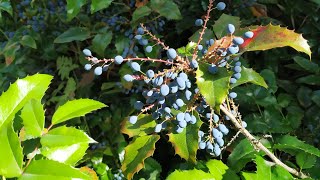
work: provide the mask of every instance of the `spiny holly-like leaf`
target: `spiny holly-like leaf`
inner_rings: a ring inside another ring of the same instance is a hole
[[[49,159],[57,161],[66,164],[73,165],[79,161],[84,156],[87,149],[89,143],[94,143],[96,142],[87,135],[87,134],[82,131],[72,127],[62,126],[51,130],[46,134],[40,140],[42,147],[40,150],[42,155],[46,156]]]
[[[7,123],[11,121],[16,113],[17,112],[31,99],[36,99],[40,100],[43,96],[49,85],[52,78],[53,77],[49,75],[37,74],[36,75],[25,77],[27,78],[20,79],[10,86],[9,89],[0,96],[0,129],[2,125]]]
[[[191,180],[201,180],[199,179],[215,180],[214,176],[212,174],[204,172],[204,171],[196,169],[192,169],[194,170],[176,170],[167,177],[166,180],[176,180],[180,179]]]
[[[284,136],[276,140],[276,144],[274,146],[275,149],[279,149],[284,151],[291,150],[295,151],[308,153],[312,155],[314,155],[320,157],[320,150],[312,146],[301,141],[295,137],[287,135]]]
[[[230,170],[228,166],[227,166],[220,160],[213,159],[215,160],[211,160],[206,163],[206,167],[208,168],[210,172],[214,177],[214,178],[218,180],[221,179],[221,180],[224,179],[236,180],[239,179],[239,178],[234,171]]]
[[[227,96],[229,88],[229,83],[231,75],[225,68],[218,68],[218,72],[216,74],[212,74],[208,71],[209,65],[204,63],[200,63],[199,66],[198,70],[196,72],[197,85],[200,91],[201,95],[205,98],[207,103],[218,111],[220,110],[219,106],[220,106]]]
[[[312,168],[315,164],[317,160],[316,156],[302,152],[298,153],[296,157],[296,161],[300,168],[303,169],[307,169]]]
[[[268,86],[262,76],[260,76],[260,74],[256,72],[252,69],[250,68],[246,68],[242,66],[241,77],[242,78],[238,79],[236,83],[231,85],[232,89],[233,88],[242,84],[249,83],[249,82],[263,87],[268,88]]]
[[[25,132],[25,134],[23,140],[35,138],[40,137],[44,128],[45,119],[43,105],[42,105],[40,100],[31,99],[23,108],[20,115],[23,121]]]
[[[82,6],[86,4],[87,0],[67,0],[67,20],[69,21],[73,19],[80,11]]]
[[[228,158],[228,163],[229,167],[233,169],[234,171],[238,172],[249,162],[253,159],[255,158],[256,154],[260,154],[262,155],[264,154],[262,151],[258,152],[255,150],[249,141],[250,140],[244,139],[234,148],[234,149]],[[268,148],[269,148],[271,147],[270,142],[264,139],[259,140]]]
[[[155,148],[155,143],[160,139],[160,135],[146,135],[148,136],[144,136],[136,137],[125,149],[125,155],[123,163],[121,168],[123,172],[129,180],[133,178],[133,175],[141,170],[144,166],[144,160],[149,157],[153,155]]]
[[[298,51],[306,53],[310,58],[311,60],[311,52],[310,47],[307,42],[308,41],[304,39],[301,34],[296,33],[293,31],[286,28],[269,24],[270,25],[264,26],[258,26],[257,28],[250,30],[255,33],[254,34],[253,38],[245,39],[245,42],[240,46],[241,48],[241,52],[250,51],[262,50],[266,50],[279,47],[289,46],[297,50]]]
[[[42,179],[49,180],[70,180],[74,179],[81,180],[91,180],[90,176],[82,172],[78,169],[74,168],[69,165],[50,160],[33,160],[22,175],[17,179],[22,180]]]
[[[98,11],[106,8],[109,7],[113,0],[92,0],[91,5],[91,14],[92,14]]]
[[[171,133],[167,136],[169,136],[169,140],[172,144],[175,150],[176,155],[177,154],[184,159],[191,162],[195,163],[196,161],[196,155],[198,147],[198,131],[202,124],[202,122],[200,119],[198,114],[193,114],[195,115],[197,119],[197,123],[193,125],[194,124],[190,124],[180,133]]]
[[[149,15],[152,11],[149,7],[145,6],[143,6],[138,8],[133,12],[132,19],[132,23],[135,23],[141,18]]]
[[[22,172],[23,154],[21,144],[20,144],[18,135],[15,133],[11,122],[10,124],[4,125],[0,128],[0,174],[8,178],[13,177],[15,177],[19,176]]]
[[[238,29],[240,28],[240,18],[236,16],[226,15],[228,14],[222,14],[212,27],[215,34],[218,38],[222,38],[222,37],[227,35],[227,31],[226,31],[228,23],[229,24],[233,24],[237,30]]]
[[[178,20],[182,18],[180,11],[177,5],[171,0],[152,0],[150,6],[153,10],[154,11],[159,13],[160,15],[165,17],[170,20]]]
[[[75,41],[82,41],[87,39],[90,38],[90,30],[88,28],[82,27],[72,27],[57,37],[54,41],[54,43],[65,43]],[[76,1],[78,0],[73,0]]]
[[[129,137],[138,136],[144,136],[153,133],[155,129],[156,123],[152,117],[151,115],[145,114],[140,114],[136,123],[135,124],[131,124],[128,120],[128,118],[125,119],[122,125],[121,132],[128,135]]]
[[[100,102],[94,100],[88,99],[79,99],[77,100],[69,101],[63,105],[58,108],[54,114],[52,118],[52,124],[57,124],[68,120],[73,118],[83,116],[86,114],[91,112],[92,111],[97,110],[101,108],[106,107],[106,105]]]

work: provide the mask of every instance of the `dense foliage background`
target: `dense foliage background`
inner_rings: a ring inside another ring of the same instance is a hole
[[[6,91],[11,83],[28,75],[39,73],[49,74],[54,77],[43,101],[48,124],[56,108],[70,100],[88,98],[100,101],[109,106],[84,117],[75,118],[66,124],[82,130],[99,143],[90,146],[82,160],[77,163],[77,167],[87,166],[93,169],[101,179],[125,179],[120,169],[124,154],[124,149],[131,140],[127,135],[121,133],[121,125],[126,117],[133,112],[133,104],[138,97],[121,78],[129,69],[125,67],[112,66],[100,76],[95,76],[93,71],[85,71],[83,67],[88,62],[82,52],[83,48],[88,48],[99,58],[112,58],[119,54],[125,56],[138,56],[158,57],[160,49],[156,47],[148,54],[141,45],[130,48],[136,27],[140,23],[144,23],[152,32],[162,39],[172,48],[178,48],[186,45],[191,37],[198,30],[193,21],[204,16],[208,4],[207,0],[167,0],[162,9],[148,4],[148,0],[137,1],[129,0],[116,0],[96,1],[76,0],[67,2],[63,0],[31,1],[1,0],[0,5],[0,92]],[[267,81],[268,89],[252,84],[237,87],[239,108],[243,119],[247,122],[249,131],[262,138],[266,138],[272,143],[279,135],[288,134],[320,149],[320,69],[319,65],[320,49],[320,25],[319,14],[320,2],[316,0],[226,0],[227,7],[225,11],[213,11],[208,27],[211,27],[223,13],[241,18],[241,26],[274,24],[293,29],[307,39],[312,51],[312,59],[288,47],[262,51],[249,52],[244,54],[241,60],[243,64],[256,70]],[[213,157],[202,151],[196,155],[199,162],[196,166],[187,162],[176,155],[171,144],[166,141],[167,137],[163,135],[157,143],[154,155],[145,161],[145,168],[135,175],[133,179],[164,179],[176,169],[191,169],[203,166]],[[236,155],[230,156],[237,145],[251,146],[243,141],[244,137],[240,136],[223,154],[221,160],[239,175],[243,172],[254,172],[257,168],[252,160],[255,156],[254,152],[247,152],[243,158],[233,159]],[[299,155],[303,162],[309,160],[305,169],[295,157],[299,153],[290,153],[273,149],[277,157],[293,168],[306,170],[313,179],[319,178],[320,159],[314,156],[306,157]],[[151,10],[140,10],[147,5]],[[18,122],[15,128],[21,127]]]

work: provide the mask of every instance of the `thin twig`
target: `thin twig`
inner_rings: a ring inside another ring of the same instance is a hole
[[[140,24],[141,26],[148,35],[151,36],[152,39],[157,42],[157,44],[161,45],[163,48],[163,49],[168,50],[169,48],[169,46],[166,46],[163,41],[162,41],[154,35],[149,31],[147,29],[144,25],[145,24],[140,23],[142,24]]]
[[[244,128],[242,126],[237,120],[232,113],[228,111],[228,110],[224,105],[220,105],[220,109],[228,116],[230,117],[231,121],[242,134],[250,141],[252,145],[260,150],[264,151],[268,157],[269,156],[272,159],[274,163],[284,168],[289,172],[294,175],[301,178],[309,178],[308,176],[301,172],[299,172],[296,170],[290,167],[285,164],[280,160],[271,152],[258,140],[248,131]]]

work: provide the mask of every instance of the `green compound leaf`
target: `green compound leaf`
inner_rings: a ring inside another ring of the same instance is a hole
[[[296,33],[293,31],[286,28],[269,24],[270,25],[264,26],[259,26],[254,29],[250,30],[255,33],[254,34],[253,38],[247,39],[245,39],[245,42],[240,46],[241,50],[239,51],[243,52],[247,51],[266,50],[279,47],[289,46],[297,50],[298,51],[306,53],[310,58],[311,60],[311,52],[310,47],[307,42],[308,41],[304,39],[301,34]]]
[[[236,87],[242,84],[249,83],[249,82],[263,87],[268,88],[268,86],[265,81],[263,77],[258,73],[254,71],[254,70],[250,68],[246,68],[242,66],[241,77],[242,78],[238,79],[236,83],[231,85],[232,88]]]
[[[33,37],[29,35],[26,35],[22,37],[20,41],[20,43],[24,46],[26,46],[36,49],[37,47],[36,43]]]
[[[203,179],[210,180],[215,180],[214,175],[205,172],[201,170],[195,169],[191,170],[176,170],[167,177],[166,180],[177,180],[181,179],[190,180],[205,180]]]
[[[109,31],[103,34],[99,34],[95,35],[95,36],[92,41],[92,47],[93,51],[97,53],[98,55],[103,57],[104,56],[104,52],[106,48],[110,43],[112,39],[112,31]]]
[[[153,11],[158,12],[160,15],[165,17],[170,20],[178,20],[182,18],[180,11],[177,5],[171,0],[152,0],[151,3],[150,7],[151,7]]]
[[[0,174],[8,178],[20,176],[22,172],[23,154],[21,145],[18,136],[14,131],[12,124],[10,122],[10,124],[0,127],[0,160]]]
[[[272,180],[292,180],[293,178],[291,174],[283,168],[279,166],[275,165],[273,165],[264,160],[261,156],[256,156],[256,157],[255,161],[257,166],[257,170],[256,173],[250,173],[242,172],[241,175],[247,180],[265,179]]]
[[[76,164],[84,156],[87,149],[89,143],[95,143],[95,141],[89,137],[86,133],[82,131],[72,127],[62,126],[51,130],[46,134],[40,140],[42,147],[40,150],[42,155],[46,156],[49,159],[57,161],[63,163],[67,164],[72,165]]]
[[[57,37],[54,41],[54,43],[65,43],[75,41],[82,41],[87,39],[90,38],[90,30],[88,28],[82,27],[74,27],[70,28],[66,31]]]
[[[33,160],[22,175],[22,176],[17,179],[22,180],[33,180],[37,179],[56,180],[71,180],[75,179],[80,180],[91,180],[92,178],[88,175],[82,172],[78,169],[74,168],[69,165],[63,164],[55,161],[49,160]]]
[[[106,8],[109,7],[113,0],[92,0],[91,5],[91,14],[92,14],[98,11]]]
[[[226,166],[221,160],[217,160],[215,159],[207,162],[206,165],[208,168],[210,172],[216,180],[229,179],[235,180],[240,179],[236,174],[234,171],[230,170],[228,166]]]
[[[82,6],[86,4],[87,0],[67,0],[67,20],[69,21],[73,19],[80,11]]]
[[[229,72],[224,68],[218,68],[218,73],[214,74],[211,74],[208,70],[209,65],[204,63],[200,63],[199,66],[198,70],[196,72],[197,85],[200,91],[201,95],[205,98],[207,103],[218,111],[220,110],[220,106],[227,96],[228,95],[230,76],[231,78],[231,73]]]
[[[168,134],[169,138],[169,140],[172,144],[175,150],[175,153],[179,155],[182,158],[188,161],[195,163],[196,161],[196,155],[198,148],[198,131],[202,124],[202,122],[200,119],[198,114],[194,114],[197,119],[197,123],[195,124],[188,124],[186,128],[180,133],[172,133]]]
[[[43,105],[42,105],[40,100],[31,99],[23,108],[20,115],[23,121],[24,126],[25,130],[25,137],[21,139],[23,139],[24,140],[36,138],[41,136],[44,129],[45,118],[44,113]]]
[[[228,158],[228,166],[234,170],[234,171],[239,172],[246,164],[254,159],[255,159],[256,154],[258,154],[263,155],[264,153],[260,151],[261,152],[257,152],[253,147],[249,141],[250,140],[244,139],[234,148],[234,149]],[[267,148],[271,147],[270,142],[264,139],[261,139],[260,142],[262,142]]]
[[[315,164],[317,160],[316,156],[302,152],[298,153],[296,157],[296,161],[300,168],[303,169],[307,169],[312,168]]]
[[[10,86],[9,89],[0,96],[0,127],[1,129],[2,125],[7,123],[13,120],[15,114],[31,99],[35,99],[40,100],[43,96],[49,85],[52,78],[53,77],[49,75],[37,74],[36,75],[25,77],[27,78],[20,79]]]
[[[282,150],[289,153],[293,151],[300,152],[302,152],[317,156],[318,157],[320,157],[320,150],[312,146],[301,141],[295,137],[287,135],[277,139],[275,144],[274,147],[276,149]]]
[[[218,38],[221,38],[227,35],[227,31],[226,31],[228,23],[229,24],[233,24],[235,26],[236,30],[240,28],[240,18],[236,16],[231,16],[226,14],[222,14],[212,27],[215,34]],[[211,38],[213,38],[212,36]]]
[[[145,6],[143,6],[138,8],[133,12],[132,19],[132,23],[136,23],[139,19],[149,15],[152,11],[149,7]]]
[[[133,178],[133,175],[141,170],[144,166],[144,160],[149,157],[153,155],[155,148],[155,143],[160,139],[160,135],[150,135],[146,136],[143,136],[135,138],[125,149],[125,154],[123,163],[121,168],[123,172],[129,180]]]
[[[1,14],[1,10],[5,11],[11,15],[11,17],[13,13],[11,3],[10,5],[10,0],[2,0],[0,3],[0,12]]]
[[[52,118],[52,124],[56,124],[67,121],[68,120],[77,117],[83,116],[86,114],[91,112],[92,111],[100,109],[104,107],[106,107],[106,105],[100,102],[94,100],[88,99],[77,99],[79,100],[75,100],[69,101],[63,105],[58,108],[54,114]]]
[[[128,118],[125,119],[122,125],[121,132],[128,135],[130,137],[139,136],[143,136],[154,133],[155,127],[157,125],[151,115],[147,114],[140,114],[136,123],[135,124],[131,124],[128,119]]]

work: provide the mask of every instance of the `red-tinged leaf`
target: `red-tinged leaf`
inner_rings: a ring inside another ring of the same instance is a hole
[[[301,34],[296,33],[292,30],[290,30],[284,27],[276,26],[270,24],[266,26],[258,26],[257,28],[250,30],[255,33],[254,34],[253,38],[247,39],[245,39],[244,43],[240,46],[241,50],[241,52],[249,51],[264,50],[272,49],[273,48],[289,46],[297,50],[298,51],[306,53],[311,59],[311,52],[310,47],[307,42],[308,41],[304,39]]]
[[[171,133],[167,136],[169,136],[169,140],[172,144],[175,150],[175,153],[179,155],[182,158],[190,162],[196,163],[196,155],[198,147],[198,131],[202,124],[202,122],[200,119],[198,114],[194,114],[197,119],[197,123],[195,124],[188,124],[188,126],[180,133]]]
[[[128,180],[132,179],[134,174],[140,171],[144,166],[144,160],[149,157],[153,155],[155,148],[155,143],[160,139],[160,135],[148,135],[146,136],[141,136],[134,139],[125,149],[125,154],[121,169],[126,176]]]

